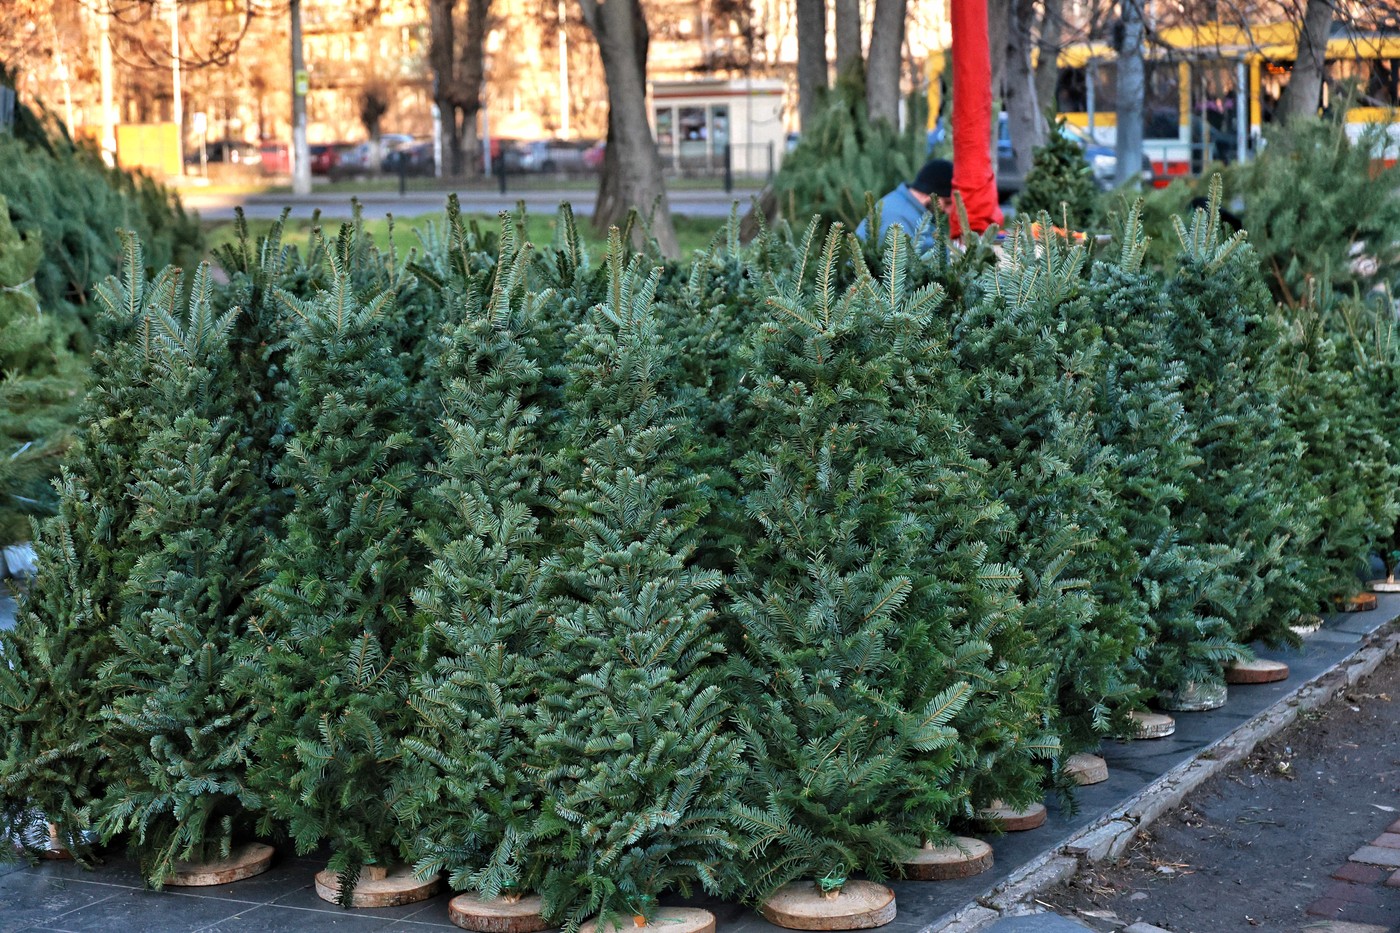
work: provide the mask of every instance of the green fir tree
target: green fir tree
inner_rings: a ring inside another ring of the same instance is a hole
[[[441,365],[444,388],[432,482],[418,504],[419,536],[431,562],[413,600],[430,628],[408,700],[417,724],[403,742],[405,765],[395,794],[397,815],[416,831],[414,854],[420,876],[446,870],[454,890],[474,890],[488,898],[538,889],[541,861],[529,859],[532,833],[544,799],[541,783],[526,766],[530,753],[529,728],[539,696],[553,672],[548,597],[550,575],[540,525],[546,506],[541,435],[551,423],[535,331],[542,328],[541,309],[552,297],[529,290],[530,248],[517,249],[509,226],[502,244],[505,254],[489,295],[473,280],[455,288],[448,305],[460,320]]]
[[[1312,610],[1320,596],[1309,589],[1315,580],[1307,565],[1319,533],[1319,505],[1310,489],[1299,486],[1296,468],[1304,453],[1302,440],[1284,417],[1280,376],[1281,328],[1269,294],[1258,277],[1256,260],[1240,235],[1225,237],[1216,218],[1220,186],[1214,185],[1210,210],[1197,210],[1189,227],[1179,219],[1176,225],[1182,249],[1176,272],[1168,279],[1162,301],[1167,353],[1185,363],[1183,402],[1202,462],[1189,489],[1178,530],[1184,540],[1233,548],[1240,560],[1219,570],[1233,577],[1234,595],[1215,608],[1231,625],[1233,638],[1198,639],[1179,683],[1218,683],[1223,666],[1241,655],[1241,645],[1260,639],[1273,643],[1291,640],[1291,627]]]
[[[146,439],[168,421],[155,402],[154,380],[159,362],[155,311],[174,306],[178,276],[169,268],[148,282],[144,254],[136,236],[125,234],[121,278],[111,277],[98,288],[97,345],[92,356],[90,384],[79,411],[75,445],[58,482],[59,513],[42,524],[35,542],[39,574],[20,602],[16,628],[0,634],[0,730],[6,749],[0,759],[0,829],[23,838],[30,848],[46,844],[45,820],[55,823],[60,840],[79,856],[85,851],[93,802],[102,797],[110,775],[105,721],[100,711],[110,703],[96,674],[113,653],[112,634],[122,615],[123,592],[139,552],[125,534],[135,521],[136,503],[129,486]]]
[[[1024,627],[1030,632],[1036,662],[1052,670],[1050,726],[1071,753],[1092,750],[1140,698],[1146,610],[1130,582],[1138,575],[1137,555],[1114,508],[1115,451],[1101,442],[1095,418],[1104,339],[1092,316],[1084,250],[1056,238],[1036,239],[1023,222],[1001,263],[987,273],[981,285],[982,298],[953,312],[953,355],[970,382],[964,410],[973,455],[989,463],[988,485],[1012,515],[1011,533],[1004,538],[996,558],[1017,568],[1023,578]]]
[[[1056,223],[1068,229],[1087,229],[1095,222],[1098,190],[1081,146],[1063,130],[1064,121],[1062,117],[1054,121],[1045,144],[1034,149],[1031,169],[1026,175],[1023,189],[1015,200],[1017,215],[1033,219],[1043,211]]]
[[[719,686],[708,681],[720,651],[712,599],[722,584],[720,574],[694,566],[700,519],[712,499],[704,477],[686,469],[692,429],[674,400],[676,361],[662,335],[653,306],[660,271],[643,272],[641,257],[626,258],[619,231],[613,230],[608,257],[609,293],[580,326],[568,358],[566,445],[555,459],[562,538],[551,568],[560,581],[548,648],[555,656],[532,726],[537,767],[550,794],[535,832],[533,860],[543,861],[545,914],[571,929],[596,912],[606,927],[620,916],[652,918],[659,897],[675,890],[688,896],[696,886],[718,896],[734,892],[738,885],[733,802],[744,779],[740,744],[727,726],[730,709]]]
[[[1238,562],[1238,554],[1229,546],[1180,532],[1187,519],[1186,498],[1201,463],[1194,427],[1185,414],[1182,393],[1188,367],[1165,350],[1170,317],[1163,309],[1161,275],[1145,267],[1147,244],[1135,209],[1128,214],[1119,257],[1094,263],[1086,309],[1102,336],[1098,397],[1093,410],[1101,443],[1113,449],[1116,468],[1110,476],[1110,501],[1133,549],[1136,572],[1131,578],[1148,640],[1141,648],[1151,688],[1171,692],[1190,679],[1190,672],[1229,645],[1231,629],[1222,613],[1234,597],[1229,577],[1219,571]]]
[[[57,316],[42,309],[33,283],[44,251],[37,235],[22,236],[11,224],[6,200],[0,196],[0,545],[29,540],[31,519],[55,513],[57,506],[52,480],[56,476],[76,411],[79,393],[78,360],[67,349],[65,335]]]
[[[1015,638],[1014,573],[989,559],[989,542],[1004,529],[1005,517],[981,484],[949,405],[956,384],[939,315],[942,291],[913,286],[906,272],[912,250],[896,237],[884,279],[839,287],[838,270],[861,247],[837,229],[822,241],[815,221],[804,237],[797,268],[816,267],[815,277],[792,280],[768,300],[773,318],[752,333],[747,368],[753,381],[745,420],[749,443],[735,465],[750,526],[730,607],[738,638],[727,676],[749,744],[754,774],[745,785],[745,825],[753,839],[745,865],[747,896],[761,899],[783,884],[803,877],[835,885],[857,871],[879,878],[923,839],[947,840],[949,823],[974,811],[973,794],[998,794],[1024,804],[1036,791],[1039,773],[1030,758],[1054,747],[1039,736],[1039,709],[1046,697],[1036,675],[993,648],[999,637]]]
[[[93,808],[96,828],[106,841],[127,833],[150,885],[159,888],[177,860],[226,857],[236,837],[247,833],[260,800],[247,786],[246,772],[254,737],[251,706],[238,702],[222,683],[234,663],[230,647],[246,633],[262,549],[262,531],[255,523],[267,496],[242,453],[248,446],[243,425],[227,416],[227,398],[241,375],[233,371],[228,341],[238,311],[216,312],[212,306],[208,268],[202,266],[193,279],[187,314],[172,304],[152,308],[155,366],[151,376],[153,418],[166,424],[150,433],[134,458],[129,488],[135,511],[123,537],[135,559],[121,594],[121,611],[110,633],[114,646],[98,671],[97,693],[111,699],[103,711],[111,779]],[[174,303],[181,291],[178,280],[165,294]]]
[[[280,292],[277,299],[298,326],[288,355],[290,440],[275,477],[294,499],[282,536],[272,544],[263,567],[270,579],[261,592],[262,615],[242,650],[244,663],[237,682],[245,701],[257,705],[259,737],[250,782],[268,807],[260,827],[267,833],[283,822],[300,853],[329,842],[343,902],[348,902],[364,865],[391,866],[408,856],[409,844],[392,812],[399,742],[411,722],[406,705],[409,662],[419,651],[420,633],[409,603],[420,561],[408,520],[419,471],[419,450],[406,421],[409,393],[388,318],[393,312],[393,294],[384,293],[365,303],[357,298],[348,271],[349,258],[338,249],[328,253],[330,289],[306,300]]]

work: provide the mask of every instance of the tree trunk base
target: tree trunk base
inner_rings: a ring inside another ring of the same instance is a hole
[[[1378,600],[1374,593],[1361,593],[1346,599],[1337,599],[1337,609],[1342,612],[1359,612],[1370,611],[1377,608]]]
[[[1259,684],[1276,682],[1286,680],[1290,673],[1289,665],[1282,662],[1264,659],[1255,659],[1250,661],[1238,662],[1224,670],[1227,684]]]
[[[418,879],[409,866],[395,866],[391,869],[366,865],[351,897],[350,906],[354,908],[389,907],[413,903],[427,899],[438,893],[442,886],[442,880],[439,876],[425,882]],[[318,897],[329,902],[339,904],[340,887],[337,873],[324,869],[315,875],[315,887]]]
[[[228,858],[202,862],[177,861],[172,872],[162,883],[167,886],[210,886],[230,883],[263,873],[271,867],[275,852],[272,846],[261,843],[248,843],[232,847]]]
[[[1017,832],[1034,830],[1045,824],[1048,814],[1045,806],[1039,802],[1022,809],[1017,809],[1006,805],[998,800],[994,800],[990,806],[979,811],[978,815],[985,822],[1002,831],[1009,832]]]
[[[579,933],[632,933],[632,931],[644,931],[654,933],[715,933],[716,923],[714,915],[704,909],[680,907],[663,907],[658,910],[650,922],[645,924],[625,923],[619,926],[614,924],[601,927],[598,921],[590,921],[580,926]]]
[[[1175,730],[1175,719],[1167,714],[1144,712],[1132,712],[1128,717],[1135,723],[1136,731],[1133,737],[1141,740],[1164,738],[1173,734]]]
[[[513,902],[501,897],[487,900],[474,893],[464,893],[452,899],[449,905],[449,918],[456,926],[479,933],[536,933],[549,929],[553,926],[541,916],[542,900],[538,895],[525,896]]]
[[[914,852],[900,863],[904,876],[909,879],[927,881],[954,880],[973,876],[989,870],[994,865],[994,855],[992,847],[984,841],[968,837],[956,837],[953,844],[935,847],[928,844],[923,848]]]
[[[1105,782],[1109,776],[1109,769],[1104,759],[1100,756],[1082,753],[1070,756],[1063,770],[1077,785],[1084,786]]]
[[[847,881],[835,897],[824,896],[814,883],[808,882],[795,882],[782,887],[760,906],[760,911],[769,922],[787,929],[823,931],[869,929],[882,926],[894,920],[896,915],[895,895],[891,889],[872,881]]]

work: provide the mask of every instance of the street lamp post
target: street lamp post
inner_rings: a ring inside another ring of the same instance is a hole
[[[311,192],[311,179],[307,133],[306,94],[309,88],[309,77],[305,67],[303,48],[301,13],[301,0],[290,0],[291,37],[292,103],[292,188],[294,194],[305,195]]]

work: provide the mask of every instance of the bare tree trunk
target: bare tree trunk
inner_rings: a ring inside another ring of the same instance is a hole
[[[993,100],[993,111],[989,144],[995,166],[999,119],[996,108],[1004,93],[1007,54],[1012,6],[1015,0],[988,0],[988,41],[991,71],[991,85]]]
[[[458,128],[458,113],[453,91],[455,87],[455,25],[453,15],[454,0],[429,0],[430,32],[429,61],[433,76],[434,101],[439,108],[441,125],[444,134],[443,147],[450,174],[456,177],[462,173],[462,153]]]
[[[826,48],[827,37],[826,24],[826,0],[796,0],[796,17],[798,52],[797,73],[799,97],[800,129],[804,132],[810,130],[818,100],[828,87]]]
[[[1035,80],[1037,101],[1042,112],[1051,106],[1058,110],[1057,95],[1059,74],[1058,57],[1064,25],[1063,10],[1065,0],[1043,0],[1043,14],[1037,46],[1039,53],[1035,69]]]
[[[485,82],[485,45],[488,29],[491,0],[467,0],[467,13],[464,42],[460,55],[459,83],[456,89],[457,105],[462,114],[460,150],[462,154],[460,162],[465,174],[475,176],[484,170],[484,164],[475,157],[479,145],[476,124],[483,102],[482,98]]]
[[[1116,184],[1122,185],[1140,179],[1143,151],[1145,87],[1145,70],[1143,54],[1143,29],[1142,10],[1137,0],[1124,0],[1122,7],[1122,39],[1118,54],[1117,85],[1117,126],[1116,130],[1117,166]]]
[[[862,58],[860,0],[835,0],[836,64],[838,74],[843,73],[853,61],[860,62]]]
[[[866,70],[866,99],[868,116],[871,121],[885,119],[893,126],[898,127],[900,92],[901,54],[903,46],[907,11],[907,0],[876,0],[871,26],[871,35]]]
[[[608,137],[593,224],[601,231],[622,223],[632,207],[650,221],[650,231],[668,259],[680,255],[657,153],[646,111],[646,65],[649,35],[640,0],[580,0],[583,18],[598,43],[607,83],[609,104]],[[646,231],[637,228],[633,234],[633,247],[642,247]]]
[[[1298,53],[1288,81],[1275,111],[1276,117],[1280,122],[1287,122],[1295,118],[1315,116],[1319,108],[1324,74],[1325,52],[1334,12],[1330,0],[1308,0],[1298,41]]]
[[[1031,169],[1034,150],[1045,144],[1045,118],[1040,111],[1034,74],[1031,63],[1032,29],[1035,15],[1034,0],[1013,0],[1007,38],[1007,50],[1004,84],[1004,101],[1014,157],[1018,171],[1023,175]]]

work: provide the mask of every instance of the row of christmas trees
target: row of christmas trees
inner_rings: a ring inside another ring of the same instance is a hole
[[[598,263],[562,211],[555,244],[535,249],[508,217],[499,238],[463,223],[454,205],[411,257],[377,251],[355,224],[302,259],[273,236],[222,252],[228,285],[167,269],[150,276],[131,238],[122,275],[103,286],[100,343],[57,515],[36,536],[41,569],[12,632],[0,635],[0,806],[5,828],[43,846],[49,821],[75,850],[88,836],[128,841],[157,885],[178,860],[218,853],[249,836],[289,836],[303,853],[325,845],[346,897],[365,868],[404,862],[485,896],[538,891],[549,920],[574,925],[593,914],[650,916],[661,894],[694,889],[758,900],[790,880],[888,876],[920,841],[944,842],[994,800],[1022,806],[1061,784],[1064,757],[1131,730],[1126,715],[1153,697],[1220,682],[1224,667],[1355,589],[1358,565],[1393,535],[1397,510],[1400,364],[1388,309],[1325,298],[1287,319],[1274,308],[1247,247],[1202,211],[1179,229],[1182,251],[1172,272],[1150,269],[1133,219],[1110,260],[1022,229],[998,260],[986,243],[916,258],[902,235],[864,246],[840,229],[770,230],[741,246],[737,222],[690,264],[669,267],[626,251],[621,231]]]

